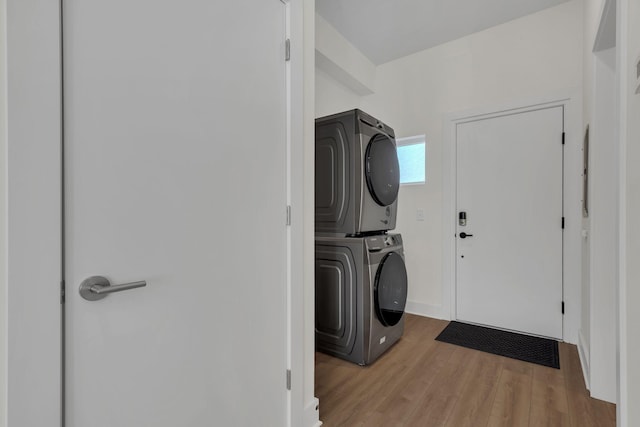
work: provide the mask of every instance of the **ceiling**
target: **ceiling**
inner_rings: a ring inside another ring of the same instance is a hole
[[[390,61],[506,22],[565,2],[568,0],[316,0],[316,11],[376,65]]]

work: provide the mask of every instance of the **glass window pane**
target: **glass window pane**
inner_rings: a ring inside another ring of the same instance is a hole
[[[425,183],[425,142],[421,143],[397,146],[398,157],[400,168],[400,184],[415,183]]]

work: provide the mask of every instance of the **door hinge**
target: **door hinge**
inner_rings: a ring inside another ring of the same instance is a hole
[[[562,145],[565,145],[565,132],[563,132],[562,135]]]
[[[291,57],[291,47],[290,39],[286,39],[285,42],[285,61],[290,61]]]
[[[565,229],[565,217],[562,217],[561,224],[561,228],[564,229]]]
[[[289,226],[291,225],[291,220],[292,222],[291,215],[291,206],[289,205],[287,205],[286,210],[286,225]]]
[[[60,303],[63,304],[65,303],[65,282],[63,279],[60,283]]]
[[[561,313],[564,314],[565,314],[565,303],[566,302],[562,301],[561,306]]]
[[[287,390],[291,390],[291,370],[287,370],[286,373],[286,384]]]

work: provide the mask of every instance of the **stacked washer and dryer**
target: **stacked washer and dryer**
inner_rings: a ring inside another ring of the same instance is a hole
[[[401,234],[387,233],[395,228],[399,185],[399,167],[393,128],[358,109],[316,119],[315,170],[315,278],[316,350],[362,365],[370,364],[399,339],[404,332],[404,312],[407,295],[407,279]]]

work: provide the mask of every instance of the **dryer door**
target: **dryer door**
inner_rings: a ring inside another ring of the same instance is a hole
[[[397,324],[402,318],[405,308],[407,297],[407,275],[405,265],[401,256],[395,252],[390,252],[383,258],[378,267],[376,274],[374,286],[374,296],[376,313],[381,323],[386,326],[392,326]]]
[[[367,147],[365,155],[366,166],[365,173],[368,190],[375,201],[381,206],[390,206],[397,198],[400,178],[399,165],[396,148],[394,141],[387,136],[382,134],[377,134],[372,138]]]

